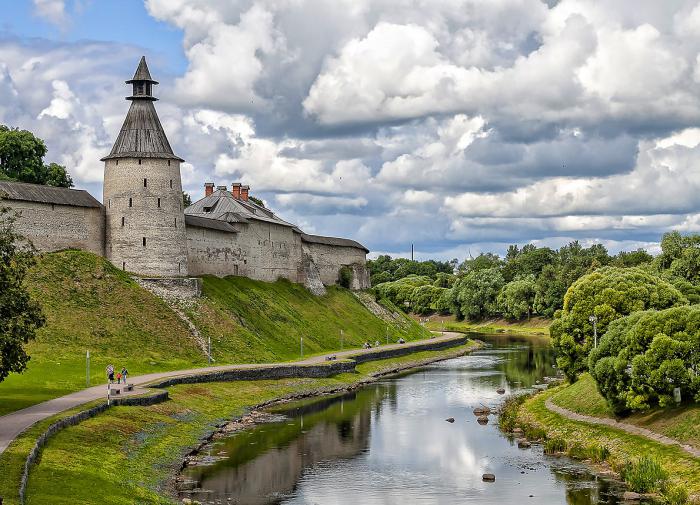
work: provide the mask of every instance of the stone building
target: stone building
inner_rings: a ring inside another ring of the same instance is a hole
[[[158,84],[151,76],[143,57],[132,79],[125,82],[132,85],[129,110],[111,152],[104,159],[104,187],[102,205],[86,191],[2,181],[0,185],[1,204],[20,211],[16,227],[43,252],[71,248],[83,249],[105,256],[117,267],[143,277],[172,278],[205,275],[239,275],[266,281],[283,278],[304,284],[315,293],[322,293],[325,285],[337,284],[342,269],[352,272],[351,287],[357,289],[369,288],[369,275],[365,265],[367,249],[354,240],[306,234],[296,226],[283,220],[249,198],[249,187],[237,182],[229,188],[206,183],[203,197],[187,208],[183,208],[180,164],[183,160],[174,154],[154,107],[153,85]]]

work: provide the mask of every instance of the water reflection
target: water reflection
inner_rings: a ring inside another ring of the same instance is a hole
[[[539,504],[564,503],[585,505],[617,502],[612,489],[567,460],[544,457],[539,448],[520,450],[496,429],[494,416],[488,426],[479,426],[471,411],[480,404],[496,405],[503,397],[495,392],[499,386],[511,391],[529,387],[554,371],[551,349],[546,345],[503,335],[484,338],[493,346],[468,356],[435,364],[416,372],[369,386],[352,394],[289,405],[271,411],[282,416],[280,421],[262,425],[219,442],[211,448],[211,454],[223,458],[212,465],[186,469],[186,476],[197,481],[202,491],[187,495],[206,503],[277,504],[452,504],[474,502],[499,504],[526,501]],[[484,483],[480,477],[487,472],[496,474],[496,483]],[[455,424],[445,423],[447,416],[456,418]]]

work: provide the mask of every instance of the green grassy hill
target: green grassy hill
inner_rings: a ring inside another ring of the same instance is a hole
[[[127,275],[102,258],[87,252],[71,250],[42,255],[27,279],[28,288],[41,304],[48,322],[28,346],[31,361],[24,374],[13,374],[0,384],[0,415],[83,388],[86,384],[85,354],[88,349],[91,355],[91,385],[104,382],[104,369],[109,362],[119,368],[125,364],[132,375],[161,371],[206,366],[207,360],[187,326],[165,302],[141,287]],[[344,348],[359,347],[366,340],[384,342],[387,324],[365,308],[351,292],[338,288],[331,288],[326,296],[316,298],[300,285],[284,281],[268,283],[237,277],[222,278],[205,277],[203,287],[203,298],[180,307],[197,326],[202,336],[212,338],[212,354],[217,364],[281,361],[299,359],[300,337],[304,338],[305,355],[341,349],[340,330],[344,330]],[[408,340],[425,337],[428,332],[404,316],[399,316],[398,321],[388,325],[392,342],[401,336]]]

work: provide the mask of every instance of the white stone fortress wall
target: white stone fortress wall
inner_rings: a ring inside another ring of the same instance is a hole
[[[344,265],[353,271],[353,276],[352,283],[350,287],[354,290],[366,289],[370,287],[369,273],[366,267],[366,252],[362,249],[354,247],[305,242],[303,245],[310,255],[319,272],[321,280],[324,285],[332,285],[337,283],[340,275],[340,270]]]
[[[31,241],[38,250],[48,252],[71,248],[89,251],[104,256],[104,217],[101,207],[88,207],[6,199],[1,199],[0,207],[7,207],[19,213],[15,225],[15,230]]]
[[[180,171],[180,161],[173,159],[151,158],[118,158],[105,160],[104,195],[103,200],[106,216],[105,224],[106,234],[106,257],[118,268],[149,276],[188,276],[185,228]]]

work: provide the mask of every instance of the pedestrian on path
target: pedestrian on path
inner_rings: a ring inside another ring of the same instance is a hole
[[[127,384],[127,380],[128,370],[127,371],[126,367],[122,367],[121,372],[121,374],[123,381],[124,384]]]
[[[117,373],[117,384],[121,384],[121,380],[122,376],[121,373]]]
[[[106,372],[108,380],[110,384],[113,383],[114,379],[114,366],[110,363],[106,368]]]

